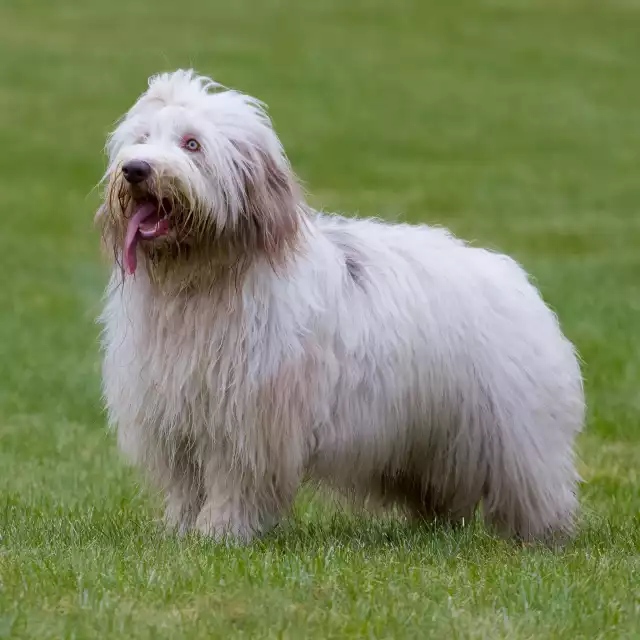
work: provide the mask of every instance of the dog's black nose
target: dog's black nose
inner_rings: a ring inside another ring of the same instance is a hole
[[[122,167],[122,172],[125,179],[132,184],[136,184],[141,182],[148,178],[151,172],[151,167],[147,162],[140,160],[132,160],[125,163]]]

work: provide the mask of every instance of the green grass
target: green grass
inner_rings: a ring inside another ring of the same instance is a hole
[[[239,0],[1,0],[0,17],[0,637],[58,638],[295,637],[455,638],[506,637],[628,638],[640,636],[640,115],[640,0],[373,0],[365,1]],[[101,412],[96,317],[106,273],[91,220],[99,198],[92,188],[103,171],[102,143],[109,127],[142,90],[149,73],[189,65],[266,100],[292,161],[319,207],[444,224],[462,236],[512,254],[530,270],[584,358],[589,422],[580,443],[583,515],[579,537],[561,552],[497,540],[476,523],[459,532],[351,516],[315,496],[302,496],[290,521],[264,540],[246,548],[224,548],[202,540],[167,537],[156,524],[158,501],[139,486],[139,476],[122,463]]]

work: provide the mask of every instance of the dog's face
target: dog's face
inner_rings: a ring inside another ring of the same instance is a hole
[[[210,79],[197,76],[190,70],[151,77],[148,89],[125,116],[108,140],[109,167],[106,174],[107,186],[104,202],[97,215],[105,240],[113,250],[115,259],[129,273],[134,273],[141,255],[149,268],[170,269],[178,263],[190,260],[196,268],[206,262],[245,261],[261,254],[273,263],[293,248],[299,224],[297,185],[279,141],[263,108],[257,100],[233,91],[224,90]]]

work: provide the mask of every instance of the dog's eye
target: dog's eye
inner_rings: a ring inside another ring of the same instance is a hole
[[[186,138],[183,143],[183,147],[187,150],[191,152],[196,152],[200,150],[201,146],[199,142],[194,138]]]

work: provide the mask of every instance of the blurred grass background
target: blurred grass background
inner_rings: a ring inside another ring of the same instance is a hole
[[[640,341],[640,180],[640,0],[398,0],[390,1],[202,0],[1,0],[0,11],[0,637],[473,637],[635,637],[640,626],[639,548],[640,544]],[[303,496],[293,517],[279,532],[247,549],[223,549],[202,541],[170,539],[155,528],[156,500],[139,488],[137,474],[124,466],[106,429],[100,403],[96,317],[106,276],[91,219],[100,199],[94,188],[105,166],[101,150],[107,133],[144,88],[148,74],[189,66],[264,100],[312,203],[325,209],[445,225],[468,240],[512,254],[531,272],[584,358],[590,423],[580,442],[584,513],[581,536],[561,553],[497,541],[476,525],[457,533],[352,517]]]

